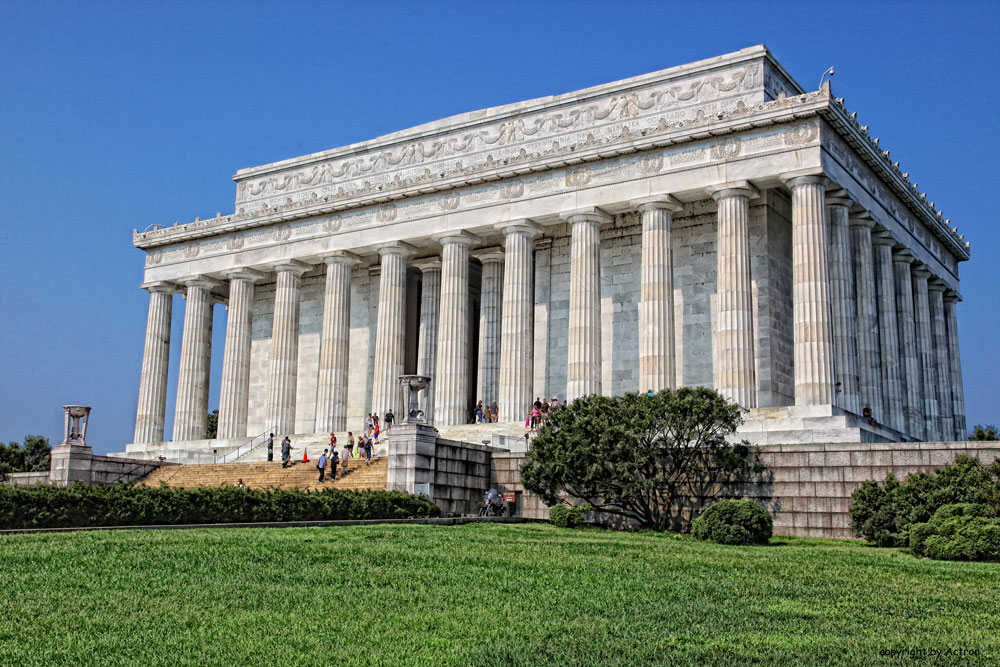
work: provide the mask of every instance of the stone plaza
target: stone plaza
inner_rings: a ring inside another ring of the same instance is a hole
[[[958,263],[969,259],[969,245],[825,84],[817,91],[804,91],[763,46],[575,92],[462,114],[364,142],[237,172],[235,213],[134,233],[134,245],[144,251],[149,308],[134,439],[127,456],[154,456],[169,449],[204,448],[211,390],[219,391],[218,442],[235,445],[268,431],[302,437],[361,429],[367,413],[405,412],[398,376],[415,373],[433,378],[420,407],[440,431],[467,423],[478,400],[498,403],[500,422],[522,425],[535,397],[573,398],[701,385],[712,387],[750,410],[740,435],[760,444],[857,443],[964,440],[966,427],[957,327]],[[171,438],[165,423],[173,305],[178,293],[186,299]],[[214,305],[228,308],[220,388],[210,388]],[[861,418],[866,403],[875,419]]]

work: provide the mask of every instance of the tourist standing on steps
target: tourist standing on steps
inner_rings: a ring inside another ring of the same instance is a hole
[[[326,448],[319,458],[317,464],[317,468],[319,471],[318,483],[323,483],[324,481],[325,470],[327,462],[327,451]]]
[[[373,413],[369,413],[366,419],[365,423],[366,433],[370,434],[373,428],[374,424],[372,414]]]
[[[344,455],[345,463],[345,467],[348,460],[354,457],[355,437],[354,439],[353,433],[349,431],[348,434],[348,440],[345,446],[345,451]]]
[[[267,442],[267,461],[272,463],[273,459],[274,434],[270,432]]]
[[[330,436],[330,446],[329,448],[331,452],[335,451],[337,443],[336,433],[331,432]]]
[[[287,468],[290,461],[291,446],[291,442],[288,436],[285,436],[281,443],[282,468]]]
[[[484,419],[483,401],[479,400],[476,406],[475,413],[475,419],[476,423],[482,423]]]
[[[395,417],[393,413],[391,407],[386,413],[384,417],[385,430],[387,431],[391,430]]]
[[[366,466],[369,465],[372,457],[373,440],[370,437],[365,439],[365,446]]]
[[[491,404],[491,409],[493,417],[493,421],[496,422],[499,420],[498,402],[495,399]]]
[[[378,420],[376,420],[374,424],[373,434],[373,438],[375,442],[377,442],[380,434],[380,428]]]
[[[339,457],[338,452],[334,449],[332,449],[328,461],[329,477],[330,481],[335,481],[337,477],[337,471],[339,464]]]

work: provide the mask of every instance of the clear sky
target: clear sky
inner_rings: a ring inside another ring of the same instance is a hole
[[[972,260],[960,266],[964,303],[958,305],[968,423],[1000,422],[1000,276],[995,268],[1000,247],[1000,181],[998,172],[1000,103],[1000,6],[996,2],[790,3],[526,2],[93,2],[36,2],[0,0],[0,312],[0,441],[20,441],[28,433],[62,440],[62,404],[83,403],[95,408],[88,440],[98,452],[119,451],[132,439],[148,299],[141,288],[144,254],[131,246],[132,229],[233,212],[236,170],[356,142],[465,111],[584,88],[765,43],[802,86],[813,91],[826,67],[836,66],[833,89],[972,244]],[[211,408],[217,407],[226,310],[216,306]],[[172,417],[184,302],[175,301],[167,434]]]

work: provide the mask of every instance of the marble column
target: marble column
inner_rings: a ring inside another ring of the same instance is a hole
[[[948,340],[949,370],[952,405],[951,409],[954,431],[954,440],[959,441],[964,441],[968,439],[964,400],[964,394],[957,322],[956,303],[962,299],[956,292],[950,290],[944,294],[944,309]]]
[[[580,397],[601,393],[601,307],[600,254],[600,224],[611,219],[598,208],[589,208],[563,215],[571,227],[571,254],[568,334],[567,400],[571,401]],[[521,405],[518,412],[511,415],[516,420],[530,405]]]
[[[874,414],[876,420],[902,432],[906,430],[906,421],[904,409],[904,391],[900,353],[899,325],[897,315],[895,281],[893,269],[892,252],[895,241],[887,232],[880,232],[872,235],[873,252],[875,260],[876,282],[878,305],[879,335],[883,393],[883,415]]]
[[[276,288],[270,354],[270,364],[266,413],[267,417],[266,430],[277,435],[291,434],[295,432],[295,420],[297,385],[299,324],[301,292],[301,276],[311,267],[307,264],[294,260],[273,267],[276,274]]]
[[[857,319],[857,305],[855,295],[855,282],[852,261],[851,235],[849,221],[849,209],[852,203],[843,190],[828,194],[826,204],[829,223],[829,274],[832,311],[832,333],[833,337],[835,404],[859,416],[862,412],[859,393],[859,375]]]
[[[897,247],[893,254],[893,263],[895,279],[897,318],[899,326],[901,369],[903,392],[903,409],[905,417],[905,433],[916,440],[924,440],[924,425],[921,413],[923,407],[920,388],[921,382],[920,360],[917,348],[912,279],[911,275],[914,258],[905,248]]]
[[[418,359],[417,374],[433,378],[431,384],[419,394],[420,408],[424,414],[423,418],[429,424],[434,425],[434,397],[437,356],[437,343],[440,307],[441,269],[441,260],[437,257],[416,260],[413,264],[422,272],[421,305],[418,338]]]
[[[476,397],[486,405],[498,399],[500,342],[501,336],[503,275],[504,269],[504,251],[500,248],[491,248],[474,252],[473,256],[483,262],[480,304],[477,383]]]
[[[217,434],[218,438],[240,438],[248,436],[247,427],[250,371],[251,331],[255,282],[264,277],[261,273],[246,268],[226,274],[229,284],[228,312],[221,384]]]
[[[643,392],[674,388],[676,383],[676,366],[674,344],[674,316],[672,242],[672,214],[683,209],[682,204],[671,196],[665,196],[631,202],[640,212],[642,223],[642,253],[640,298],[638,308],[639,340],[639,390]]]
[[[875,419],[881,421],[884,417],[878,311],[872,237],[873,220],[865,215],[850,217],[851,249],[853,264],[854,286],[856,290],[856,321],[859,385],[859,404],[862,408],[867,402]]]
[[[930,310],[928,284],[930,273],[923,264],[915,264],[912,273],[913,296],[916,339],[920,371],[918,378],[922,403],[921,416],[923,420],[924,441],[938,441],[943,438],[939,432],[940,421],[937,394],[936,359],[933,346],[933,336]]]
[[[403,374],[405,349],[407,274],[406,260],[413,252],[413,247],[401,242],[394,242],[379,247],[381,270],[380,274],[372,401],[371,410],[381,416],[392,408],[394,415],[405,415],[405,406],[398,377]]]
[[[797,176],[786,181],[792,192],[793,326],[795,405],[834,404],[833,354],[827,223],[825,203],[825,176]]]
[[[207,424],[209,397],[209,384],[214,300],[210,292],[217,282],[202,276],[182,281],[186,288],[186,302],[174,418],[173,441],[201,440],[207,438]]]
[[[479,240],[466,231],[435,238],[442,246],[442,263],[436,373],[435,408],[435,424],[443,426],[467,423],[468,418],[469,356],[469,246]]]
[[[174,284],[163,282],[153,282],[143,286],[149,293],[149,305],[134,438],[134,443],[155,443],[164,441],[165,417],[173,295],[177,288]]]
[[[539,226],[528,220],[517,220],[512,222],[496,225],[505,235],[505,258],[501,312],[502,318],[498,397],[499,420],[507,422],[520,421],[531,402],[534,370],[534,262],[533,239],[542,231]]]
[[[749,200],[759,193],[746,182],[716,189],[712,194],[717,204],[717,303],[715,315],[712,319],[713,349],[713,377],[716,390],[745,408],[755,408],[757,404],[755,369],[755,355],[749,222]]]
[[[954,437],[955,430],[952,412],[951,382],[949,364],[947,325],[944,308],[944,294],[946,286],[935,278],[928,284],[930,314],[932,334],[933,361],[935,368],[936,386],[936,395],[938,403],[939,422],[937,427],[938,437],[943,440],[948,441]]]
[[[352,267],[359,261],[358,256],[343,250],[339,250],[324,258],[326,273],[317,394],[315,432],[321,433],[347,430],[347,397],[349,366],[351,280]]]

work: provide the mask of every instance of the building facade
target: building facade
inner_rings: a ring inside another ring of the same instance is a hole
[[[965,439],[965,417],[957,329],[958,263],[969,258],[969,246],[828,88],[806,93],[761,46],[594,88],[455,116],[355,145],[239,171],[234,214],[134,233],[134,244],[146,252],[144,288],[150,300],[133,450],[168,440],[166,413],[171,318],[176,294],[186,299],[172,440],[177,443],[204,439],[211,392],[219,392],[219,438],[242,439],[262,433],[314,434],[360,427],[368,412],[404,411],[397,376],[415,372],[433,377],[422,408],[438,427],[465,423],[476,401],[498,402],[501,421],[521,421],[535,397],[574,397],[708,385],[750,409],[745,430],[760,442],[935,440]],[[228,308],[224,350],[211,350],[214,304]],[[211,355],[222,353],[222,387],[209,387]],[[868,403],[877,424],[859,418]]]

